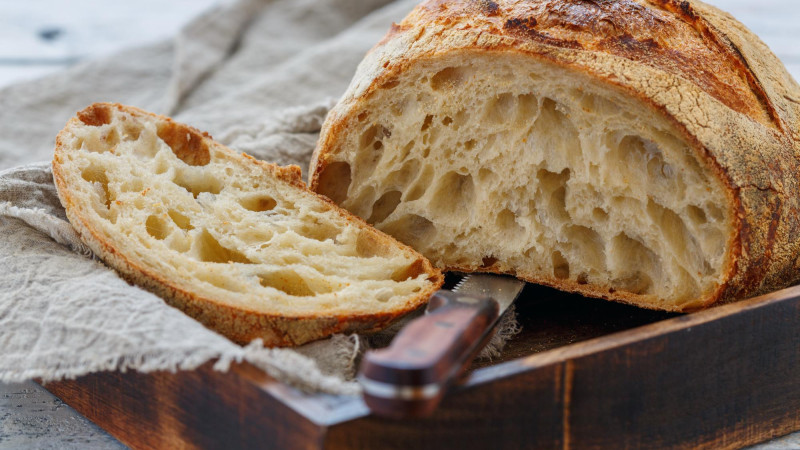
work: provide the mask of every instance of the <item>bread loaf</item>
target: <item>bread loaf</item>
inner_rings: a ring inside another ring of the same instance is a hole
[[[311,164],[311,187],[427,256],[440,268],[513,274],[522,279],[588,295],[662,310],[688,311],[769,291],[796,282],[800,274],[800,231],[798,179],[800,88],[769,49],[730,15],[698,1],[656,0],[429,1],[418,6],[365,57],[344,97],[328,116]]]
[[[364,332],[379,329],[401,315],[423,304],[442,283],[442,276],[424,257],[305,188],[298,166],[278,167],[229,150],[195,129],[131,107],[113,104],[95,104],[78,113],[57,137],[53,168],[55,183],[69,219],[87,245],[108,264],[130,280],[164,297],[166,301],[240,344],[261,337],[268,346],[297,345],[338,332]]]

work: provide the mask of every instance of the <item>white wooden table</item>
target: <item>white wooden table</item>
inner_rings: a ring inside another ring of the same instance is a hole
[[[113,52],[123,47],[142,44],[167,38],[175,33],[185,22],[217,1],[215,0],[141,0],[124,2],[103,0],[75,0],[68,2],[57,0],[0,0],[0,86],[48,74],[85,59]],[[0,448],[124,448],[120,443],[33,382],[0,385]],[[761,37],[782,60],[795,78],[800,80],[800,0],[706,0],[710,3],[730,12]],[[800,449],[800,432],[757,446],[758,450]]]

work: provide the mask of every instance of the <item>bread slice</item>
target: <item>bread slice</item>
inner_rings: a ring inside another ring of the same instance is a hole
[[[787,286],[800,278],[799,158],[800,88],[766,47],[730,16],[699,2],[651,1],[580,2],[571,0],[463,2],[426,1],[415,10],[366,56],[345,96],[329,115],[311,164],[311,187],[427,256],[441,269],[510,273],[522,279],[588,295],[669,311],[689,311]]]
[[[339,332],[367,332],[377,330],[427,301],[443,280],[440,272],[418,253],[375,229],[305,187],[298,166],[278,167],[232,151],[193,128],[132,107],[115,104],[94,104],[72,118],[57,138],[53,166],[54,179],[69,220],[95,253],[129,280],[162,296],[167,302],[240,344],[259,337],[269,346],[294,346]]]

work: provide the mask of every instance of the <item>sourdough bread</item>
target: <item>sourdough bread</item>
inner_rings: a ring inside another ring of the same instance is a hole
[[[424,303],[442,283],[441,274],[420,254],[380,232],[305,187],[297,166],[279,167],[230,150],[195,129],[131,107],[114,104],[95,104],[78,113],[57,137],[53,168],[55,183],[70,222],[97,255],[131,281],[157,293],[174,306],[235,341],[245,343],[259,337],[269,346],[297,345],[338,332],[369,332],[388,325],[392,320]]]
[[[800,88],[766,46],[730,16],[698,1],[638,0],[591,2],[574,0],[430,1],[419,6],[365,57],[343,99],[328,116],[311,163],[310,187],[429,257],[439,268],[512,274],[526,280],[588,295],[669,311],[689,311],[783,287],[800,277],[800,189],[798,183]]]

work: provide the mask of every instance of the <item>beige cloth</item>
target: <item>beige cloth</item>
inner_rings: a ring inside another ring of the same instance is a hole
[[[364,53],[381,38],[393,21],[400,21],[414,5],[414,1],[356,0],[309,0],[263,1],[247,0],[224,4],[191,22],[173,41],[128,51],[101,60],[84,63],[60,74],[0,91],[0,171],[0,260],[0,382],[14,382],[36,377],[49,380],[106,370],[189,370],[214,359],[216,369],[225,370],[232,361],[248,360],[280,379],[307,390],[351,395],[361,391],[353,378],[358,359],[365,348],[385,344],[400,326],[369,338],[341,335],[296,349],[264,349],[257,340],[244,348],[209,330],[148,292],[126,283],[94,257],[72,229],[57,198],[48,162],[52,155],[54,136],[76,111],[95,101],[114,101],[165,114],[209,132],[226,145],[265,160],[282,164],[296,163],[306,170],[324,116],[346,87]],[[497,354],[506,338],[516,331],[516,320],[508,319],[485,355]]]

